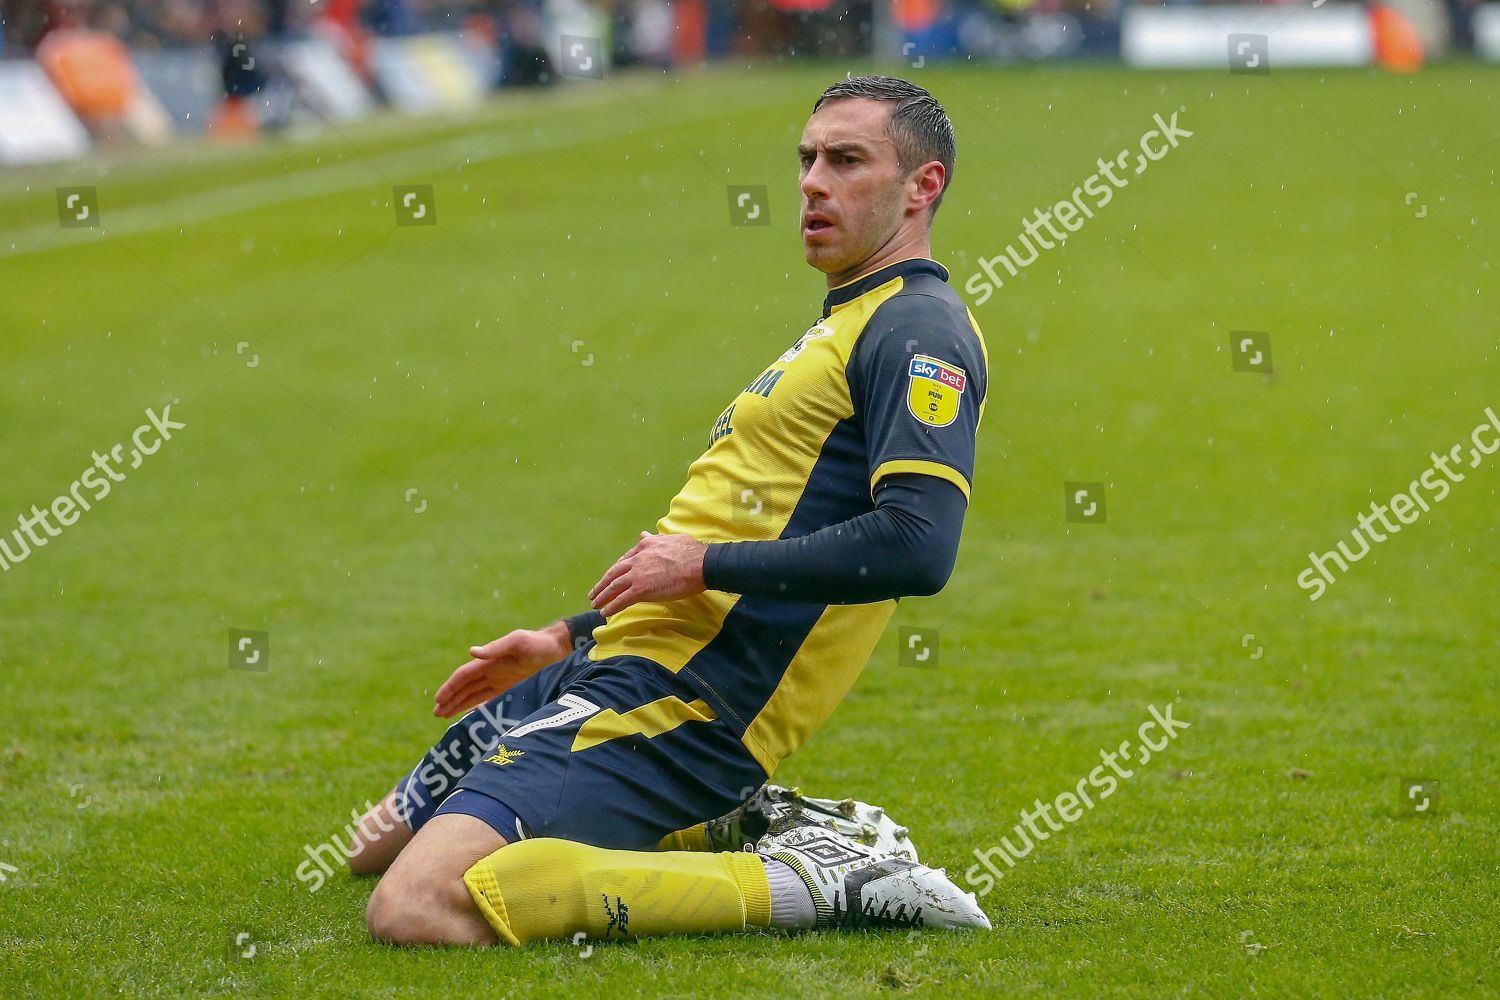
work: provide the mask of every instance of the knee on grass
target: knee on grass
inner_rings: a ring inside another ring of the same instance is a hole
[[[393,945],[476,944],[465,936],[461,939],[451,932],[455,919],[467,916],[473,909],[466,886],[459,880],[443,880],[420,883],[409,881],[393,884],[387,879],[376,886],[367,905],[366,926],[374,940]]]

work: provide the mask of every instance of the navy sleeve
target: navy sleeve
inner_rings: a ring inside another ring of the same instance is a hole
[[[596,611],[591,610],[562,619],[569,632],[572,646],[575,650],[591,641],[593,631],[606,623],[603,615]]]
[[[773,596],[825,604],[871,603],[906,596],[926,596],[937,593],[946,584],[955,563],[967,502],[962,492],[948,480],[924,475],[896,475],[882,481],[874,510],[803,536],[782,540],[715,543],[705,553],[704,578],[707,589],[729,593]]]
[[[848,371],[852,402],[865,434],[871,492],[887,474],[916,473],[947,479],[968,496],[971,490],[976,436],[987,386],[987,375],[983,345],[962,303],[923,293],[903,293],[890,298],[875,311],[857,341]]]

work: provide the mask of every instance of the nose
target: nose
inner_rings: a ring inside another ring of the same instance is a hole
[[[829,194],[825,178],[825,171],[824,160],[823,156],[817,156],[812,164],[803,175],[800,184],[800,188],[806,202],[810,204]]]

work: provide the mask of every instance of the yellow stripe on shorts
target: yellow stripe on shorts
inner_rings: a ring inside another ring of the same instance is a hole
[[[702,698],[687,703],[675,696],[668,696],[621,714],[611,709],[605,709],[590,717],[580,728],[571,747],[572,753],[589,748],[619,737],[640,734],[649,739],[671,731],[688,721],[713,722],[719,717]]]

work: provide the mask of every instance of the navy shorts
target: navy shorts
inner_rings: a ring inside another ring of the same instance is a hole
[[[459,719],[396,787],[397,805],[413,829],[419,829],[458,789],[488,798],[483,808],[458,808],[460,801],[483,802],[471,794],[458,795],[447,810],[479,816],[510,841],[518,838],[512,822],[497,823],[493,816],[520,818],[525,836],[561,838],[612,849],[649,850],[668,834],[723,815],[744,801],[768,777],[732,730],[695,691],[657,663],[635,656],[618,656],[591,663],[586,656],[591,642]]]

